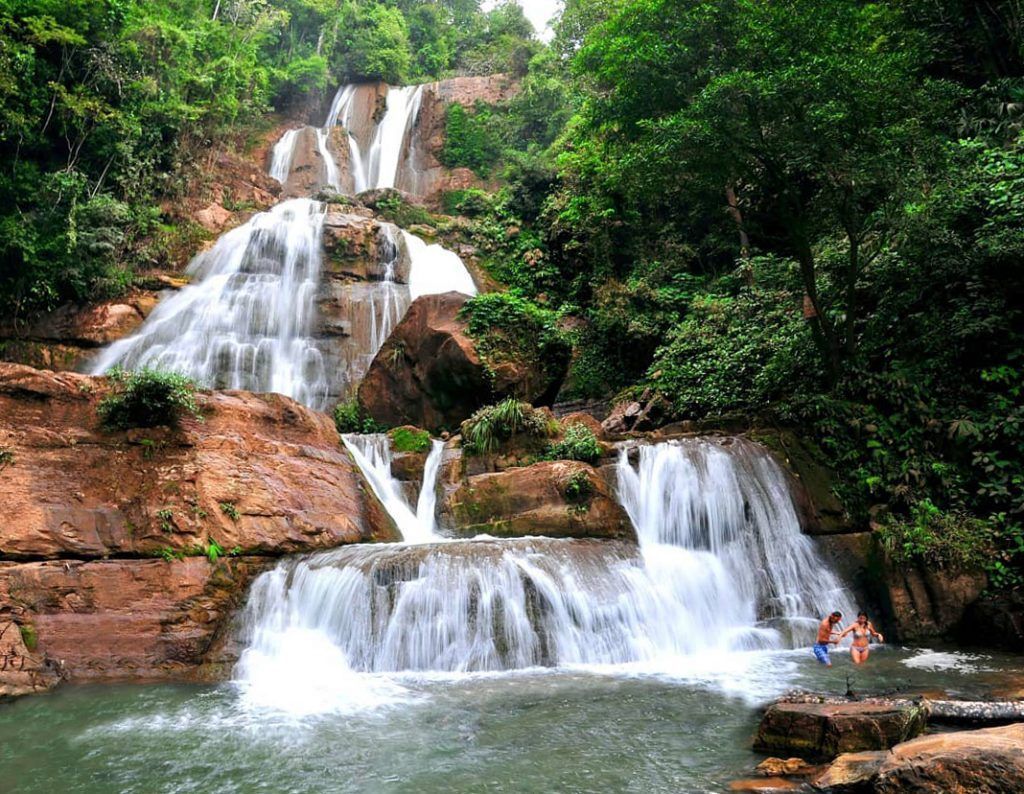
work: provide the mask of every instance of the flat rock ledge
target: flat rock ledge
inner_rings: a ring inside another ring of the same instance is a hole
[[[755,749],[762,752],[793,754],[811,760],[830,760],[841,754],[869,750],[885,750],[919,735],[924,731],[928,717],[928,705],[922,701],[899,701],[883,700],[855,702],[776,702],[767,708],[760,724],[755,742]]]

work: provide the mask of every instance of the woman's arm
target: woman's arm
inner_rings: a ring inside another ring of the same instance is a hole
[[[869,623],[868,627],[871,633],[877,638],[880,643],[884,643],[885,641],[883,635],[874,628],[873,624]]]

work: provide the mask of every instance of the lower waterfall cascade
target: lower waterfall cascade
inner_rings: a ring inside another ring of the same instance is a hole
[[[240,621],[244,651],[235,670],[236,683],[260,699],[272,682],[267,670],[283,672],[301,642],[304,657],[320,671],[312,678],[319,681],[335,663],[345,672],[450,674],[507,671],[537,667],[587,667],[637,669],[669,675],[692,664],[728,658],[745,651],[776,650],[810,644],[819,617],[832,609],[852,610],[851,595],[819,559],[809,538],[802,536],[784,473],[763,448],[741,439],[673,441],[621,451],[616,469],[619,495],[638,532],[639,543],[541,538],[432,541],[432,517],[418,517],[390,474],[390,454],[383,435],[344,439],[374,490],[402,530],[405,543],[348,546],[284,561],[255,581]],[[436,490],[435,472],[427,474],[421,494]]]

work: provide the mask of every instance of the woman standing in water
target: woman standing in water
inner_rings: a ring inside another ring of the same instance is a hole
[[[870,650],[870,641],[872,637],[877,638],[878,642],[884,643],[884,638],[871,624],[866,613],[862,611],[857,614],[857,619],[838,636],[840,640],[848,634],[853,633],[853,643],[851,647],[851,654],[854,664],[861,664],[867,661]]]

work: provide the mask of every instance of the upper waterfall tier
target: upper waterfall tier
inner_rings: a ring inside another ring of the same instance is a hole
[[[640,548],[614,541],[535,539],[346,548],[285,562],[256,580],[243,618],[248,646],[236,674],[253,686],[255,670],[266,672],[287,648],[309,641],[310,654],[329,647],[350,669],[376,672],[406,670],[433,671],[505,670],[535,665],[636,664],[671,675],[710,658],[725,659],[738,651],[792,647],[811,642],[820,616],[835,609],[853,611],[850,595],[800,531],[785,475],[763,448],[739,439],[681,441],[640,448],[637,468],[625,449],[618,463],[619,495],[638,529]],[[376,439],[364,439],[363,450],[375,449],[377,460],[359,462],[407,538],[426,539],[433,516],[416,515],[398,490],[387,491],[390,469]]]

